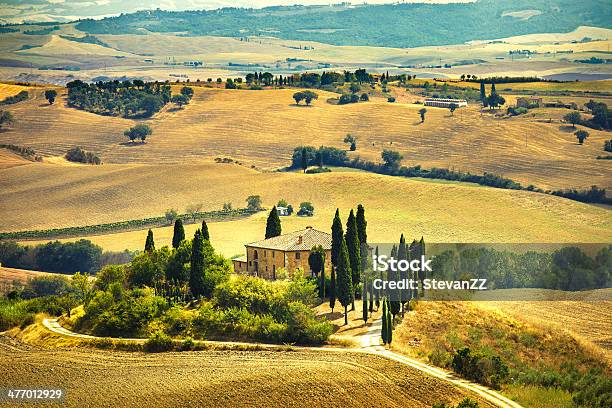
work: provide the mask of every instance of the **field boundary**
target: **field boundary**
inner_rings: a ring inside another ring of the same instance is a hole
[[[373,354],[409,366],[429,376],[437,378],[477,395],[494,405],[501,408],[523,408],[519,404],[491,389],[458,377],[452,373],[386,349],[380,343],[380,334],[381,320],[379,319],[371,324],[367,332],[359,337],[361,347],[340,348],[328,347],[312,347],[259,343],[216,341],[206,340],[198,342],[206,345],[230,348],[242,347],[246,349],[287,350],[288,346],[292,351],[340,352],[351,352]],[[42,322],[43,327],[55,334],[91,341],[110,339],[115,340],[115,338],[98,337],[74,332],[62,327],[57,318],[52,319],[44,318]],[[127,338],[117,340],[138,344],[144,344],[147,339],[137,338]]]
[[[0,232],[0,240],[14,240],[18,239],[27,240],[79,237],[109,233],[131,231],[154,227],[161,227],[170,225],[165,216],[147,218],[92,225],[41,230],[31,230],[11,232]],[[178,215],[176,219],[180,219],[187,224],[194,223],[199,220],[225,221],[238,219],[252,215],[262,210],[237,209],[229,211],[222,211],[198,212],[193,215],[189,214]]]

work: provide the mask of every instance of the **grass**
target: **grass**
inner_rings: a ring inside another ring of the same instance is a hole
[[[609,301],[592,303],[588,302],[575,302],[578,310],[568,306],[564,301],[550,301],[551,305],[541,307],[539,302],[508,302],[508,309],[502,310],[487,303],[421,301],[395,330],[392,349],[427,361],[438,366],[449,367],[455,352],[464,347],[498,356],[510,367],[510,382],[503,387],[503,392],[526,407],[558,407],[571,406],[571,393],[559,389],[520,384],[520,373],[564,372],[569,365],[583,372],[594,367],[602,369],[608,374],[611,366],[605,351],[584,340],[581,332],[589,327],[589,322],[598,327],[602,336],[608,335],[609,327],[601,313],[609,308]],[[575,323],[578,314],[584,314],[582,323]],[[530,316],[541,315],[541,319],[536,322]],[[513,313],[507,312],[514,307],[521,308]],[[557,309],[555,318],[548,310]],[[563,326],[557,325],[554,320],[562,322]],[[545,291],[549,295],[554,291]]]
[[[574,408],[571,393],[557,388],[548,388],[536,386],[508,385],[502,388],[503,394],[525,407],[552,408]]]
[[[135,124],[132,120],[101,116],[65,107],[61,98],[52,106],[43,103],[42,91],[32,91],[33,99],[16,105],[10,109],[18,120],[13,129],[2,134],[6,142],[32,147],[43,156],[63,156],[68,149],[77,145],[96,154],[107,164],[163,164],[192,163],[206,158],[229,157],[263,169],[275,169],[289,164],[293,148],[301,144],[317,146],[324,145],[344,148],[343,139],[349,132],[358,138],[358,150],[349,155],[380,162],[380,152],[385,149],[397,150],[405,156],[404,165],[422,164],[425,168],[443,167],[476,173],[491,172],[526,184],[533,184],[542,188],[587,188],[594,184],[606,188],[612,187],[605,163],[597,160],[607,134],[589,129],[590,136],[586,145],[578,146],[574,135],[556,121],[544,123],[526,115],[508,120],[499,120],[488,114],[482,115],[476,105],[461,109],[451,117],[446,109],[429,108],[425,123],[420,123],[417,105],[399,103],[390,104],[381,98],[373,98],[371,102],[340,106],[325,103],[325,99],[335,95],[319,91],[320,97],[312,108],[295,107],[291,97],[295,90],[237,91],[198,88],[191,104],[180,110],[167,108],[146,122],[153,128],[153,134],[144,145],[126,145],[123,131]]]
[[[360,172],[336,172],[312,175],[297,173],[261,173],[236,165],[204,163],[197,165],[167,165],[163,172],[156,166],[140,165],[65,166],[38,163],[5,170],[0,186],[8,197],[0,205],[4,216],[0,221],[0,230],[5,231],[83,225],[159,215],[169,208],[181,209],[193,203],[203,203],[203,211],[220,209],[225,202],[231,202],[238,208],[250,194],[261,194],[264,207],[270,208],[283,198],[296,207],[303,201],[311,201],[315,208],[315,217],[281,217],[283,231],[291,231],[311,226],[328,232],[337,206],[344,218],[359,202],[366,207],[370,242],[394,242],[402,231],[416,237],[424,236],[427,242],[606,242],[610,240],[611,227],[607,209],[536,193],[488,188],[457,183],[450,184],[426,182]],[[266,213],[262,212],[246,218],[223,222],[211,222],[209,227],[214,247],[227,256],[244,253],[244,244],[261,239],[265,230]],[[107,250],[142,249],[146,236],[146,230],[87,237]],[[156,245],[160,246],[171,243],[172,227],[153,228]],[[200,223],[186,225],[186,234],[191,237]],[[28,200],[34,195],[40,198],[35,201]],[[28,206],[21,205],[25,201],[31,202]]]

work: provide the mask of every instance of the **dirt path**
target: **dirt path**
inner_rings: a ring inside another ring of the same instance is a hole
[[[380,343],[381,320],[379,319],[371,324],[366,333],[355,337],[360,348],[342,348],[308,347],[295,347],[300,350],[334,352],[353,352],[366,353],[380,356],[408,366],[429,376],[437,378],[460,388],[476,394],[482,398],[500,408],[523,408],[519,404],[488,388],[457,377],[452,373],[396,353],[386,349]],[[100,337],[72,332],[60,325],[57,319],[43,319],[43,326],[52,332],[65,336],[87,339],[96,339]],[[270,349],[279,348],[275,345],[255,343],[206,341],[203,343],[232,346],[247,345]],[[147,339],[122,339],[133,342],[144,343]]]

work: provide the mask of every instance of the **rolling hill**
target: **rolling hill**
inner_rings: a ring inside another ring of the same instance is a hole
[[[609,28],[612,17],[605,1],[575,2],[564,0],[547,1],[539,0],[517,0],[510,4],[493,0],[481,0],[473,3],[431,4],[352,5],[271,7],[262,9],[225,9],[206,11],[186,11],[172,12],[160,10],[150,10],[97,20],[90,19],[79,22],[76,26],[79,30],[93,34],[136,34],[144,32],[178,32],[188,35],[207,35],[237,37],[253,35],[271,35],[285,39],[321,42],[338,45],[367,45],[401,47],[411,47],[429,45],[457,44],[476,39],[491,39],[524,34],[572,31],[582,24]]]
[[[347,133],[358,138],[358,150],[350,155],[378,162],[383,149],[398,150],[405,158],[403,164],[409,166],[419,164],[426,168],[440,167],[477,173],[489,172],[513,179],[525,185],[532,184],[544,189],[587,188],[594,184],[608,189],[612,188],[611,165],[608,161],[597,160],[608,137],[606,133],[589,129],[590,136],[586,144],[578,145],[572,129],[559,122],[566,110],[558,109],[535,117],[527,115],[502,120],[480,112],[477,106],[460,109],[451,117],[447,109],[429,108],[425,123],[420,123],[418,111],[422,106],[409,103],[422,99],[411,94],[397,95],[404,103],[391,104],[380,98],[373,98],[371,102],[341,106],[325,103],[326,99],[338,95],[318,90],[319,100],[311,107],[295,106],[292,97],[295,90],[235,91],[195,87],[195,96],[191,104],[179,110],[169,107],[148,121],[154,132],[144,145],[127,144],[122,132],[135,124],[133,120],[102,116],[66,107],[62,100],[51,106],[43,99],[43,90],[33,91],[31,100],[9,107],[16,119],[15,127],[1,134],[3,142],[31,147],[39,154],[50,156],[62,155],[74,145],[97,153],[105,163],[175,164],[196,161],[203,158],[229,157],[263,169],[272,170],[289,165],[293,149],[301,145],[346,147],[342,142]]]
[[[223,203],[231,202],[235,208],[246,206],[245,198],[252,194],[262,195],[263,205],[270,208],[282,197],[297,207],[302,201],[311,201],[315,207],[315,217],[282,217],[284,231],[298,230],[309,225],[328,231],[337,206],[345,218],[351,208],[362,202],[367,211],[370,242],[394,242],[402,231],[416,237],[423,235],[428,242],[609,242],[612,237],[612,227],[608,209],[536,193],[488,188],[469,184],[408,179],[349,171],[312,175],[284,172],[260,172],[234,164],[202,163],[198,164],[136,165],[69,166],[39,163],[5,169],[0,172],[0,187],[8,199],[0,202],[0,230],[9,231],[77,226],[162,215],[166,209],[175,208],[182,212],[188,205],[202,203],[204,211],[221,209]],[[262,212],[248,218],[210,224],[213,245],[227,257],[243,253],[243,243],[262,239],[267,213]],[[133,231],[87,238],[109,250],[141,249],[147,231]],[[161,246],[171,241],[172,227],[154,228],[156,243]],[[199,224],[186,225],[187,234],[191,235]]]

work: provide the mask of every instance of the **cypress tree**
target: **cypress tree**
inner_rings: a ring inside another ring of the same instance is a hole
[[[393,318],[392,313],[387,312],[387,339],[389,346],[392,342],[393,332]]]
[[[367,243],[367,222],[365,218],[365,211],[363,205],[359,204],[357,208],[356,219],[357,228],[359,241],[362,244]]]
[[[400,241],[398,249],[397,257],[398,261],[401,260],[408,260],[408,251],[405,239],[404,234],[401,234]],[[400,299],[401,309],[402,318],[405,312],[405,307],[403,299],[403,295],[401,295],[402,291],[397,290],[400,295]],[[409,277],[409,271],[400,271],[400,279],[403,280]],[[410,289],[407,290],[410,291]]]
[[[492,83],[491,88],[491,95],[497,94],[496,90],[495,83]]]
[[[424,237],[422,236],[420,241],[419,242],[419,251],[421,256],[426,256],[425,245]],[[426,277],[425,275],[425,271],[421,271],[420,274],[419,278],[421,282],[421,297],[425,296],[424,295],[424,287],[423,282]]]
[[[393,316],[397,315],[400,311],[400,297],[397,289],[393,292],[389,291],[388,298],[389,296],[389,310]],[[397,270],[392,270],[392,268],[389,268],[388,275],[388,281],[399,281],[399,274]],[[391,252],[391,257],[397,259],[398,253],[398,249],[396,245],[393,245]]]
[[[388,315],[387,306],[387,302],[386,298],[383,298],[382,311],[381,320],[382,324],[381,333],[382,340],[385,345],[387,344],[387,313]]]
[[[334,309],[336,300],[336,276],[334,267],[333,266],[331,272],[330,285],[329,302],[332,312],[332,314]]]
[[[345,238],[348,250],[351,270],[352,272],[352,281],[354,289],[354,293],[357,293],[358,287],[359,289],[361,266],[360,243],[358,237],[356,219],[353,210],[351,210],[347,222],[347,226]],[[355,310],[354,301],[354,296],[353,301],[352,310]]]
[[[175,222],[172,243],[172,247],[176,249],[179,248],[181,242],[185,240],[185,233],[183,225],[182,219],[178,218]]]
[[[204,272],[205,264],[204,245],[204,241],[202,238],[201,232],[198,228],[195,233],[192,243],[191,263],[190,274],[190,280],[189,280],[191,292],[194,297],[201,297],[204,293]]]
[[[341,219],[340,221],[339,209],[337,209],[335,215],[332,226],[332,239],[331,258],[332,266],[330,288],[330,306],[333,310],[337,296],[337,266],[344,234]]]
[[[364,279],[363,288],[363,296],[362,313],[364,324],[366,324],[368,319],[368,294],[367,281],[368,280]]]
[[[150,253],[151,253],[155,250],[155,246],[154,242],[153,233],[151,229],[149,229],[148,232],[145,245],[145,252]]]
[[[485,85],[483,81],[481,79],[480,86],[480,99],[483,104],[486,98],[486,94]]]
[[[282,235],[281,234],[281,222],[275,205],[270,212],[267,221],[265,237],[266,239]]]
[[[205,220],[203,220],[202,223],[202,230],[201,228],[202,238],[203,240],[210,241],[210,236],[207,224]]]
[[[348,317],[347,308],[349,304],[353,303],[354,299],[354,289],[351,276],[351,269],[347,245],[345,240],[343,238],[341,246],[340,253],[338,257],[337,274],[337,296],[340,303],[344,308],[345,325],[348,325]]]
[[[378,312],[378,310],[380,306],[380,295],[381,297],[380,289],[376,289],[378,290],[375,290],[375,297],[376,309]],[[379,254],[379,250],[378,245],[375,250],[375,254],[377,258]],[[380,271],[380,279],[383,280],[383,273],[384,272]]]

